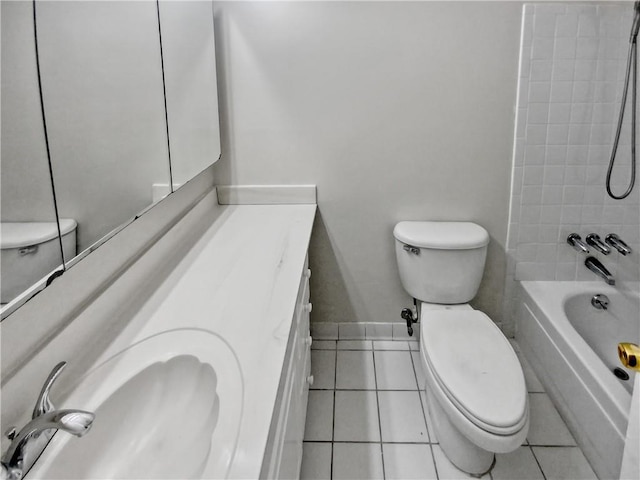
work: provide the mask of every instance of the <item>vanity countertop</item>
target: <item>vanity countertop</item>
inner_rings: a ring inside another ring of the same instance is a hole
[[[138,341],[165,331],[184,328],[201,329],[213,332],[226,341],[237,357],[242,373],[244,385],[243,417],[234,458],[228,474],[229,478],[259,478],[278,389],[300,281],[308,248],[316,209],[316,205],[230,205],[221,207],[221,213],[127,324],[94,365]]]

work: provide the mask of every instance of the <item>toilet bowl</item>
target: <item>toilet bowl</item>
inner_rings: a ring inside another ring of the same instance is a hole
[[[482,312],[471,309],[440,309],[426,310],[423,305],[420,335],[420,354],[427,385],[427,400],[440,444],[452,463],[465,472],[480,475],[491,469],[494,459],[494,453],[506,453],[517,449],[526,438],[529,424],[528,397],[520,364],[509,342],[491,319]]]
[[[517,449],[527,436],[529,424],[528,398],[522,370],[517,357],[507,338],[487,315],[474,309],[468,303],[476,294],[482,277],[489,235],[481,226],[468,222],[400,222],[394,230],[397,259],[403,286],[418,301],[420,318],[420,356],[426,379],[427,402],[437,437],[444,453],[456,467],[474,476],[480,476],[491,470],[495,461],[495,453],[506,453]]]

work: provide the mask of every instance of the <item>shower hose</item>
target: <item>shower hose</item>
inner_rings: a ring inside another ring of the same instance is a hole
[[[638,28],[640,25],[640,2],[635,2],[635,17],[631,35],[627,60],[627,65],[619,117],[611,155],[606,177],[606,189],[609,196],[614,199],[619,200],[623,199],[629,196],[633,189],[635,183],[636,173],[636,109],[637,105],[636,101],[637,95],[637,42]],[[614,194],[611,187],[611,178],[619,142],[629,86],[631,74],[633,71],[633,76],[631,106],[631,172],[629,184],[625,192],[620,195]]]

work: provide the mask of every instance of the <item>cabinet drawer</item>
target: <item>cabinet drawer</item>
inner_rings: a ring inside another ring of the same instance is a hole
[[[310,351],[311,339],[309,331],[309,324],[311,308],[309,286],[310,271],[305,260],[305,267],[300,280],[292,322],[280,382],[279,391],[275,406],[266,450],[260,478],[298,478],[300,473],[303,440],[308,397],[310,366]]]

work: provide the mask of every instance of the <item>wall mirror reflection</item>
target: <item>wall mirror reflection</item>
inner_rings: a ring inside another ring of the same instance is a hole
[[[42,287],[53,271],[71,266],[139,215],[220,157],[213,15],[211,1],[1,1],[2,88],[1,215],[2,261],[1,274],[3,318]]]

